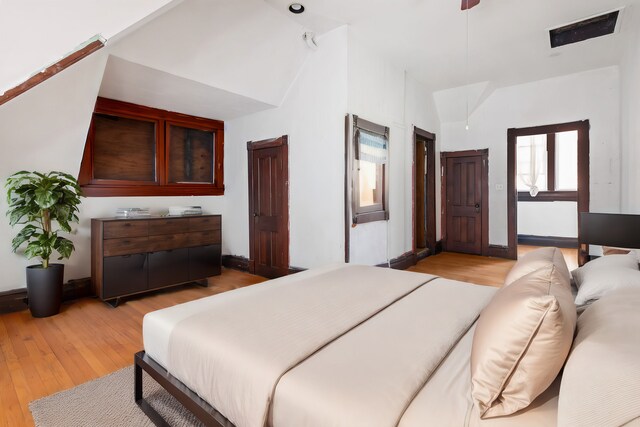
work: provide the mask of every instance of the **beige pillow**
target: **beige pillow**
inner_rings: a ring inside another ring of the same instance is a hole
[[[571,346],[576,320],[576,312],[568,279],[553,265],[548,265],[524,276],[508,286],[501,288],[480,315],[474,336],[471,357],[472,397],[483,419],[511,414],[526,407],[553,382],[562,367]]]
[[[527,253],[521,257],[519,259],[507,275],[503,286],[507,286],[529,273],[551,264],[555,265],[559,273],[570,282],[570,274],[563,255],[559,249],[554,247],[543,247]]]
[[[640,421],[640,287],[615,290],[594,303],[579,317],[576,338],[562,375],[561,386],[558,405],[558,426],[625,426],[633,420]]]

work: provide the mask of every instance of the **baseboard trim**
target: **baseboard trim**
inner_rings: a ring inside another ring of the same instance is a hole
[[[528,245],[535,246],[550,246],[562,248],[570,248],[577,249],[579,246],[577,238],[573,238],[553,236],[544,236],[524,235],[518,234],[518,244]]]
[[[376,265],[379,267],[389,267],[393,269],[404,270],[416,264],[417,264],[418,259],[416,254],[412,252],[406,252],[398,257],[390,260],[389,264],[385,263]]]
[[[28,308],[27,288],[23,288],[0,292],[0,314],[21,311]],[[83,278],[81,279],[72,279],[63,285],[63,302],[71,301],[76,299],[94,296],[91,282],[91,278]]]
[[[222,255],[222,265],[226,268],[228,268],[245,272],[249,272],[249,264],[250,262],[248,258],[242,256],[232,255]],[[307,270],[305,268],[290,266],[288,270],[288,274],[293,274]]]
[[[512,259],[509,255],[509,249],[507,246],[497,245],[493,245],[489,244],[488,251],[487,255],[490,257],[495,257],[499,258]]]
[[[246,257],[234,255],[222,255],[222,264],[225,268],[229,268],[241,271],[248,272],[249,270],[249,261]]]

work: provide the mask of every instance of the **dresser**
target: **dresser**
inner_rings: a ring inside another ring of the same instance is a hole
[[[221,273],[221,215],[202,215],[190,217],[156,217],[140,219],[92,219],[91,228],[92,254],[92,284],[96,295],[105,302],[117,307],[121,297],[173,286],[184,283],[199,281]]]

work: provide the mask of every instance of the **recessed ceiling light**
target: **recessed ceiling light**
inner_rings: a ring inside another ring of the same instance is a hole
[[[290,3],[289,10],[290,12],[295,14],[299,14],[303,13],[305,9],[303,5],[299,3],[292,3],[291,5]]]

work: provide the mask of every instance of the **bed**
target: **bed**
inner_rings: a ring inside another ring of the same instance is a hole
[[[573,298],[569,309],[563,296],[553,297],[556,312],[568,319],[563,330],[553,330],[558,319],[549,320],[555,339],[564,334],[565,353],[556,369],[522,409],[504,408],[501,399],[511,402],[506,389],[492,399],[493,408],[483,407],[479,381],[483,357],[495,350],[473,351],[496,340],[479,341],[478,336],[495,334],[496,325],[490,325],[491,308],[524,281],[534,282],[542,274],[568,280],[569,272],[557,262],[557,251],[546,251],[543,257],[515,265],[507,290],[475,285],[424,274],[354,265],[332,265],[149,313],[143,323],[144,351],[135,355],[135,400],[156,425],[164,425],[160,415],[142,398],[142,373],[143,369],[207,425],[230,427],[377,426],[415,427],[431,424],[446,426],[564,425],[559,418],[565,413],[571,425],[571,411],[562,409],[562,387],[572,387],[560,371],[570,349],[576,321]],[[616,422],[633,422],[639,402],[625,403]],[[527,383],[511,370],[502,383],[511,381],[518,386]],[[633,248],[640,245],[617,239],[616,245]],[[564,408],[580,408],[581,402],[568,401]],[[580,361],[580,349],[573,348],[570,357]],[[543,349],[530,357],[535,360],[545,354]],[[632,361],[629,372],[640,372]],[[518,363],[526,367],[519,349]],[[499,317],[506,308],[492,310]],[[591,218],[583,218],[582,224],[592,224]],[[488,360],[489,371],[497,361]],[[516,390],[516,404],[523,391]],[[637,297],[625,295],[624,302]],[[526,349],[536,347],[527,341]],[[523,276],[516,277],[518,268]]]

